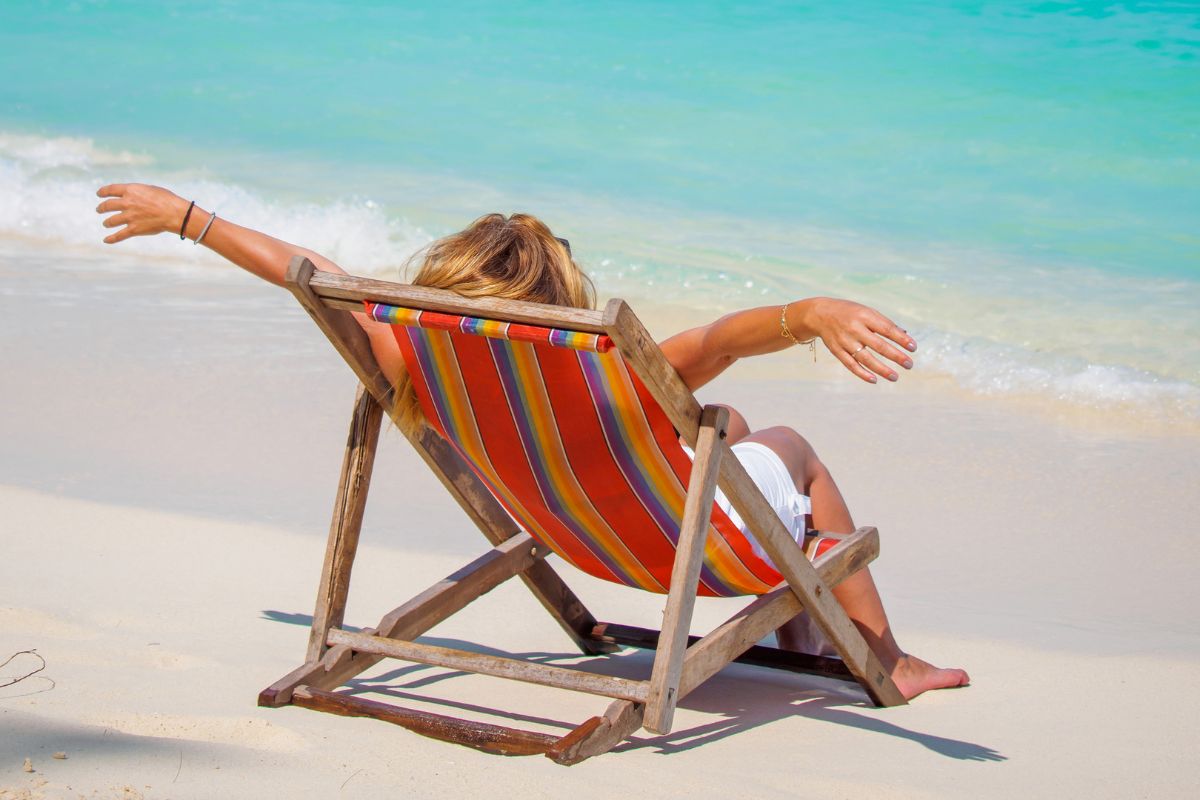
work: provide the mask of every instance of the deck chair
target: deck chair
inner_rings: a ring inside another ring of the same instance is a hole
[[[299,256],[289,266],[286,284],[362,381],[355,403],[305,663],[260,693],[260,706],[294,705],[345,715],[376,717],[434,737],[501,754],[544,754],[560,764],[572,764],[609,750],[642,728],[668,734],[678,701],[733,661],[857,681],[876,706],[905,703],[887,672],[829,590],[878,555],[878,533],[865,527],[846,537],[817,535],[803,547],[794,540],[725,443],[726,408],[699,405],[625,302],[613,299],[601,312],[493,299],[466,299],[451,292],[321,272]],[[385,615],[372,629],[343,629],[346,599],[383,413],[393,403],[393,389],[382,376],[362,329],[348,312],[363,312],[392,325],[428,424],[408,439],[492,546],[492,550]],[[613,700],[606,710],[560,736],[445,716],[361,698],[338,688],[385,657],[600,695]],[[636,680],[420,643],[417,638],[505,580],[518,576],[583,654],[600,655],[628,645],[656,650],[648,677]],[[667,595],[661,632],[598,621],[566,585],[548,560],[552,554],[596,577]],[[805,609],[842,658],[822,659],[754,644]],[[697,595],[753,597],[744,609],[701,638],[688,636]],[[771,561],[763,559],[713,500],[719,485]],[[680,437],[694,448],[694,463],[680,446]]]

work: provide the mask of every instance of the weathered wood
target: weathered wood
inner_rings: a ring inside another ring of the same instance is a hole
[[[553,760],[568,759],[577,756],[580,747],[594,736],[600,730],[605,727],[605,719],[599,715],[590,718],[559,739],[547,749],[546,755]]]
[[[367,388],[385,410],[392,408],[394,395],[375,359],[367,336],[358,323],[347,313],[330,309],[317,294],[318,289],[356,300],[371,299],[382,301],[401,298],[436,297],[441,304],[470,302],[453,293],[319,272],[308,258],[296,256],[289,265],[285,283]],[[482,482],[447,442],[427,426],[415,435],[402,431],[418,453],[493,546],[519,532],[519,528]],[[548,563],[522,574],[522,580],[581,651],[590,655],[609,652],[605,645],[589,640],[587,634],[596,621]],[[408,289],[421,289],[416,294],[406,293]],[[519,304],[543,309],[539,304]]]
[[[725,437],[729,413],[727,407],[707,406],[703,409],[695,457],[690,477],[668,595],[664,610],[663,631],[653,665],[644,723],[645,727],[655,733],[664,734],[670,731],[677,698],[680,674],[696,597],[697,586],[712,512],[722,450],[714,446]]]
[[[641,728],[645,708],[644,704],[626,700],[617,700],[610,705],[602,717],[591,718],[549,748],[545,755],[557,763],[568,766],[607,752]]]
[[[415,638],[500,584],[534,566],[551,551],[527,534],[521,533],[498,545],[491,551],[382,617],[376,628],[385,636],[403,639]]]
[[[294,691],[294,703],[299,706],[350,717],[369,717],[395,724],[429,737],[470,747],[494,754],[513,756],[543,754],[560,740],[552,735],[519,730],[487,723],[469,721],[412,709],[407,709],[366,699],[303,686]]]
[[[791,652],[753,644],[803,610],[798,600],[787,584],[783,583],[744,608],[704,637],[690,636],[680,679],[679,699],[732,662],[854,681],[858,681],[841,660]],[[847,536],[842,543],[816,559],[814,566],[822,580],[831,588],[870,563],[879,553],[879,539],[877,529],[868,527]],[[657,649],[659,631],[600,622],[593,632],[593,636],[615,644],[650,649]]]
[[[451,291],[325,272],[318,272],[309,283],[316,294],[325,300],[347,300],[357,304],[352,310],[362,311],[361,301],[365,299],[388,304],[436,311],[594,333],[606,332],[602,313],[591,309],[580,309],[488,297],[468,298]]]
[[[468,672],[562,688],[614,698],[644,702],[648,691],[647,682],[590,673],[511,658],[501,657],[383,637],[334,629],[329,632],[328,642],[332,645],[345,645],[357,652],[367,653]]]
[[[857,680],[840,659],[813,655],[761,645],[751,645],[729,663],[735,663],[761,667],[794,673],[821,676],[857,683]],[[656,651],[660,632],[656,630],[600,621],[592,633],[596,639],[622,646]],[[690,635],[688,639],[689,648],[704,640],[702,636]],[[784,584],[782,590],[794,600],[794,596]]]
[[[877,706],[903,705],[906,701],[894,684],[889,673],[817,574],[813,566],[736,458],[722,458],[720,486],[735,508],[797,597]]]
[[[329,629],[342,626],[353,562],[355,558],[381,426],[382,408],[360,383],[355,400],[334,507],[307,651],[307,662],[316,662],[324,654],[326,635]]]
[[[789,584],[785,583],[760,597],[709,633],[687,651],[680,680],[679,697],[683,697],[744,652],[764,636],[798,614],[803,608]],[[831,588],[867,565],[878,554],[879,540],[876,528],[863,528],[813,562],[814,570],[826,586]],[[856,680],[858,676],[846,665]]]
[[[623,300],[613,298],[606,306],[603,317],[606,330],[626,360],[664,411],[683,439],[695,449],[699,429],[701,407],[679,375],[666,359],[661,350],[633,312]]]
[[[538,563],[549,551],[525,533],[513,537],[385,615],[376,626],[364,632],[395,638],[414,639],[454,614],[476,599],[515,575],[523,572]],[[332,689],[377,663],[383,657],[367,653],[354,654],[348,646],[330,648],[320,661],[309,661],[260,693],[259,704],[271,707],[287,704],[295,687],[304,684],[323,689]]]

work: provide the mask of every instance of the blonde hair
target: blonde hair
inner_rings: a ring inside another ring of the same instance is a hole
[[[568,249],[540,219],[526,214],[505,215],[494,213],[479,218],[462,231],[433,242],[427,249],[413,258],[421,262],[410,282],[414,285],[450,290],[469,298],[490,297],[583,308],[594,308],[595,294],[592,282],[573,260]],[[392,418],[403,431],[415,434],[424,420],[410,376],[405,372],[397,379]]]

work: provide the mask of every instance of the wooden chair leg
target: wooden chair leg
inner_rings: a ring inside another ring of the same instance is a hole
[[[605,753],[629,737],[643,726],[645,705],[626,700],[617,700],[610,705],[603,716],[591,718],[549,747],[545,753],[547,757],[559,764],[568,766],[576,764],[588,758]]]
[[[307,650],[307,662],[314,663],[322,657],[327,647],[326,640],[329,629],[342,626],[353,563],[356,553],[381,426],[382,410],[373,397],[360,385],[357,392],[347,440]]]
[[[722,450],[715,446],[717,441],[724,438],[728,417],[728,408],[716,406],[706,406],[703,412],[695,457],[689,483],[669,591],[664,612],[663,628],[653,666],[644,724],[650,731],[661,734],[669,733],[678,695],[679,681],[696,595],[698,581],[711,517]]]
[[[363,632],[402,639],[414,639],[515,575],[521,574],[541,561],[546,551],[525,533],[506,541],[382,617],[375,627]],[[376,664],[382,657],[368,653],[355,653],[345,644],[329,648],[318,662],[307,662],[262,691],[259,696],[259,706],[278,707],[292,702],[293,690],[300,685],[308,685],[312,688],[331,690]]]

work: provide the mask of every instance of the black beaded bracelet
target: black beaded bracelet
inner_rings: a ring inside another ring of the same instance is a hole
[[[182,225],[181,225],[179,238],[182,240],[186,239],[185,233],[187,224],[195,204],[194,199],[190,204],[184,216]]]

